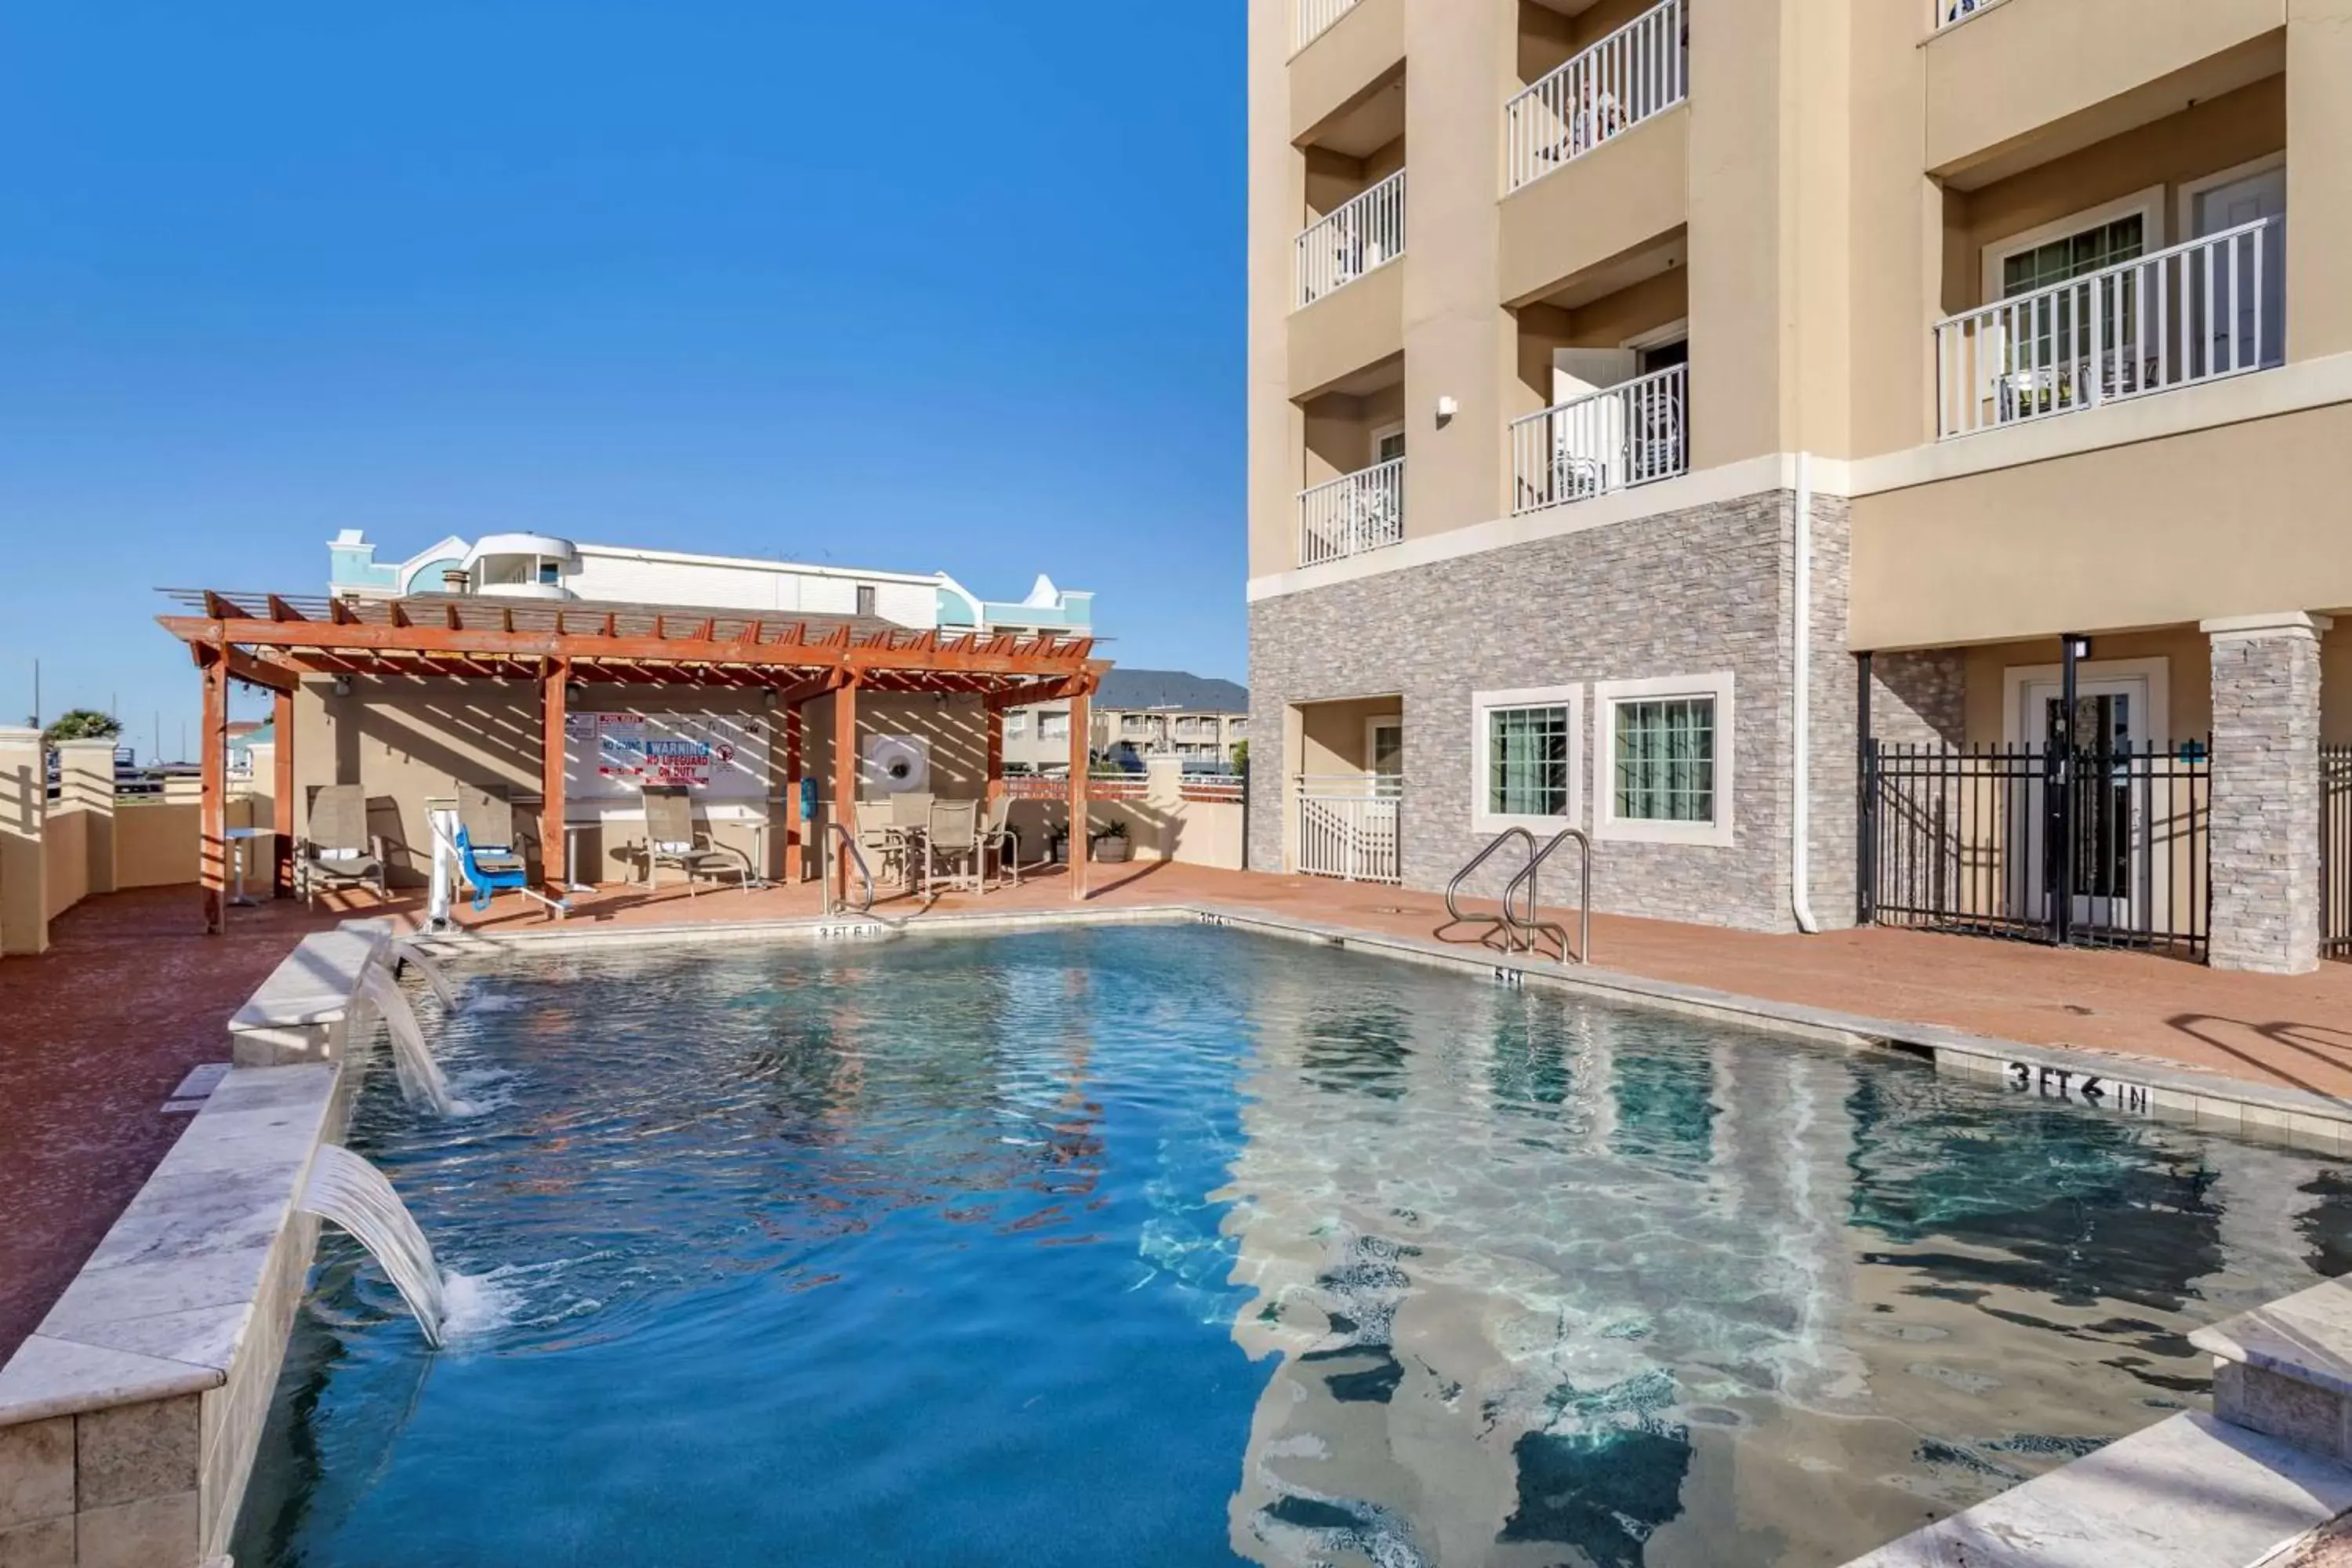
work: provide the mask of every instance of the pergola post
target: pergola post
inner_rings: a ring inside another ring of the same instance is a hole
[[[294,896],[295,772],[295,693],[280,689],[273,693],[273,772],[272,793],[273,816],[273,888],[277,898],[289,899]]]
[[[1004,792],[1003,771],[1003,712],[994,702],[983,699],[982,709],[986,735],[986,752],[982,797],[991,810]]]
[[[200,813],[199,816],[200,882],[206,934],[218,934],[224,930],[227,863],[226,809],[226,751],[228,663],[226,647],[202,647],[197,651],[203,686],[200,727]]]
[[[1082,901],[1087,897],[1087,872],[1089,849],[1087,793],[1090,764],[1090,694],[1083,687],[1072,696],[1069,721],[1070,760],[1068,798],[1069,826],[1067,842],[1072,900]]]
[[[844,831],[832,857],[830,873],[836,909],[846,902],[856,831],[856,807],[858,770],[856,739],[856,681],[854,678],[841,684],[835,693],[833,757],[835,777],[833,819]]]
[[[568,881],[564,874],[566,787],[565,736],[570,667],[568,659],[559,657],[547,659],[542,666],[542,803],[540,827],[542,880],[559,900],[569,891]]]
[[[801,700],[787,692],[782,713],[783,750],[782,790],[784,811],[782,879],[788,887],[799,883],[803,874],[804,856],[803,846],[804,828],[802,809],[804,734],[805,727]]]

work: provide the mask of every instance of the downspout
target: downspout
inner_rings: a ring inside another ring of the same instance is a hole
[[[1810,453],[1801,450],[1795,456],[1795,511],[1793,545],[1792,628],[1793,642],[1791,724],[1793,744],[1791,834],[1792,912],[1801,933],[1819,934],[1820,927],[1809,903],[1810,853],[1810,689],[1811,537],[1812,483]]]

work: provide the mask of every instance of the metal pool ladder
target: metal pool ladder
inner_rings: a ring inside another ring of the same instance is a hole
[[[1536,953],[1538,938],[1548,934],[1559,944],[1561,963],[1590,963],[1591,847],[1590,837],[1579,828],[1563,828],[1539,849],[1532,834],[1524,827],[1512,827],[1492,840],[1461,868],[1449,883],[1444,897],[1451,925],[1484,925],[1502,931],[1505,951]],[[1579,941],[1571,949],[1564,925],[1541,919],[1538,905],[1538,876],[1541,868],[1562,847],[1572,842],[1579,848],[1580,878]],[[1466,880],[1507,845],[1517,843],[1527,850],[1528,860],[1506,887],[1497,915],[1467,915],[1460,909],[1459,894]],[[1525,919],[1514,910],[1514,902],[1525,889]]]
[[[837,902],[833,891],[831,876],[824,877],[822,881],[824,917],[831,919],[848,912],[862,916],[870,915],[876,896],[876,887],[870,869],[855,837],[842,823],[827,822],[824,837],[828,844],[836,835],[856,869],[863,889],[863,899],[853,910],[845,899]]]

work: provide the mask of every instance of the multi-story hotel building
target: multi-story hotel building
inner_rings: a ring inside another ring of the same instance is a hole
[[[2352,531],[2352,0],[1252,0],[1250,17],[1250,542],[1255,863],[1437,887],[1503,830],[1590,832],[1598,908],[1768,930],[1876,918],[2179,947],[2235,967],[2305,969],[2347,931],[2345,743],[2351,742]]]

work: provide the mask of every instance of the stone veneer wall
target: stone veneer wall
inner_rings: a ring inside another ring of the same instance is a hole
[[[1727,847],[1596,841],[1593,902],[1600,910],[1769,931],[1792,930],[1790,866],[1792,495],[1776,490],[1262,600],[1251,606],[1252,867],[1280,868],[1290,771],[1283,717],[1292,704],[1399,692],[1404,714],[1403,871],[1407,886],[1435,890],[1486,840],[1471,829],[1473,692],[1579,683],[1584,685],[1582,826],[1591,830],[1599,784],[1592,681],[1734,673],[1734,844]],[[1825,927],[1853,923],[1857,671],[1845,647],[1849,582],[1847,503],[1822,496],[1813,505],[1812,908]],[[1574,870],[1563,867],[1549,888],[1571,887]],[[1498,892],[1505,871],[1476,890]]]
[[[2271,973],[2305,973],[2318,967],[2320,934],[2320,646],[2309,629],[2248,635],[2216,634],[2211,644],[2213,745],[2210,883],[2212,900],[2210,962],[2217,968]]]
[[[1874,739],[1890,743],[1959,745],[1965,741],[1966,664],[1957,650],[1880,653],[1873,658],[1872,726]]]

